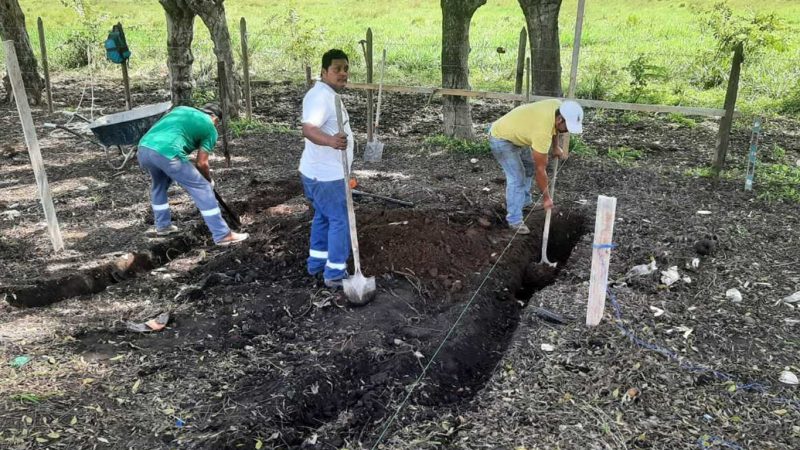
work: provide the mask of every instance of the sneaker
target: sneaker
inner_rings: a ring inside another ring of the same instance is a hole
[[[517,224],[509,224],[509,228],[516,231],[517,234],[520,234],[525,235],[530,234],[530,230],[524,222],[521,222]]]
[[[249,233],[240,233],[232,232],[222,240],[216,243],[216,245],[221,246],[229,246],[243,241],[249,238]]]
[[[175,225],[173,224],[161,229],[157,229],[156,231],[156,235],[159,236],[166,236],[179,232],[179,228]]]
[[[343,289],[343,279],[338,279],[334,280],[330,279],[325,279],[324,281],[324,285],[329,288],[334,289]]]

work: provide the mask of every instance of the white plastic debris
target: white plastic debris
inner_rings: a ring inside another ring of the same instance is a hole
[[[782,299],[783,302],[788,304],[800,302],[800,291],[797,291],[791,295],[786,297]]]
[[[779,380],[782,383],[790,385],[796,385],[800,384],[797,375],[789,371],[784,370],[781,374]]]
[[[688,276],[683,276],[682,281],[686,283],[686,284],[690,284],[692,281],[690,277]]]
[[[654,306],[650,306],[650,310],[653,311],[654,315],[654,317],[658,317],[664,314],[665,311],[661,309]]]
[[[626,278],[648,275],[653,273],[657,268],[655,260],[651,260],[650,264],[644,264],[633,266],[626,274]]]
[[[475,164],[479,162],[478,158],[471,158],[470,161],[470,163]]]
[[[544,343],[542,344],[541,345],[541,350],[547,352],[551,352],[555,349],[553,345]]]
[[[708,215],[712,214],[712,212],[707,210],[700,210],[696,212],[698,213],[696,214],[701,215]]]
[[[21,212],[17,210],[11,209],[4,211],[0,214],[3,215],[5,220],[12,220],[17,218],[21,216]]]
[[[739,303],[741,302],[743,297],[742,296],[741,292],[737,289],[735,288],[731,288],[726,291],[726,298],[728,298],[731,302],[735,303]]]
[[[662,275],[661,280],[662,284],[668,287],[670,286],[680,279],[680,276],[677,269],[677,266],[671,266],[668,270],[660,272]]]
[[[695,259],[694,257],[691,262],[691,266],[694,270],[695,269],[699,268],[700,263],[700,259],[695,257]]]

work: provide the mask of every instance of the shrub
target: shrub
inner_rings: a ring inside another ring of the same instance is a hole
[[[491,151],[487,140],[467,140],[454,138],[440,134],[429,137],[425,139],[425,143],[435,147],[439,147],[451,152],[460,153],[468,155],[474,155],[489,154]]]

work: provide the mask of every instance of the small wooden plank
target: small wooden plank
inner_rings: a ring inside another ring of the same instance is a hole
[[[611,250],[615,217],[616,197],[608,197],[600,195],[598,197],[590,280],[586,325],[591,327],[599,324],[603,315],[605,303]]]
[[[13,41],[9,40],[4,42],[7,69],[19,115],[23,129],[24,137],[28,150],[47,224],[48,232],[55,252],[63,251],[64,246],[56,213],[51,194],[36,132],[22,76]]]

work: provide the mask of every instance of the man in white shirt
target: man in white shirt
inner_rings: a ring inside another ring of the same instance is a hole
[[[299,167],[306,197],[313,204],[314,216],[311,227],[310,249],[307,264],[308,273],[316,276],[322,273],[326,287],[341,288],[343,279],[347,277],[347,262],[351,250],[350,245],[344,171],[341,151],[347,152],[348,172],[353,160],[354,141],[348,115],[342,104],[344,133],[339,133],[335,107],[335,94],[343,89],[348,81],[349,63],[347,55],[341,50],[331,49],[322,56],[321,78],[306,94],[303,101],[302,128],[305,144]]]

